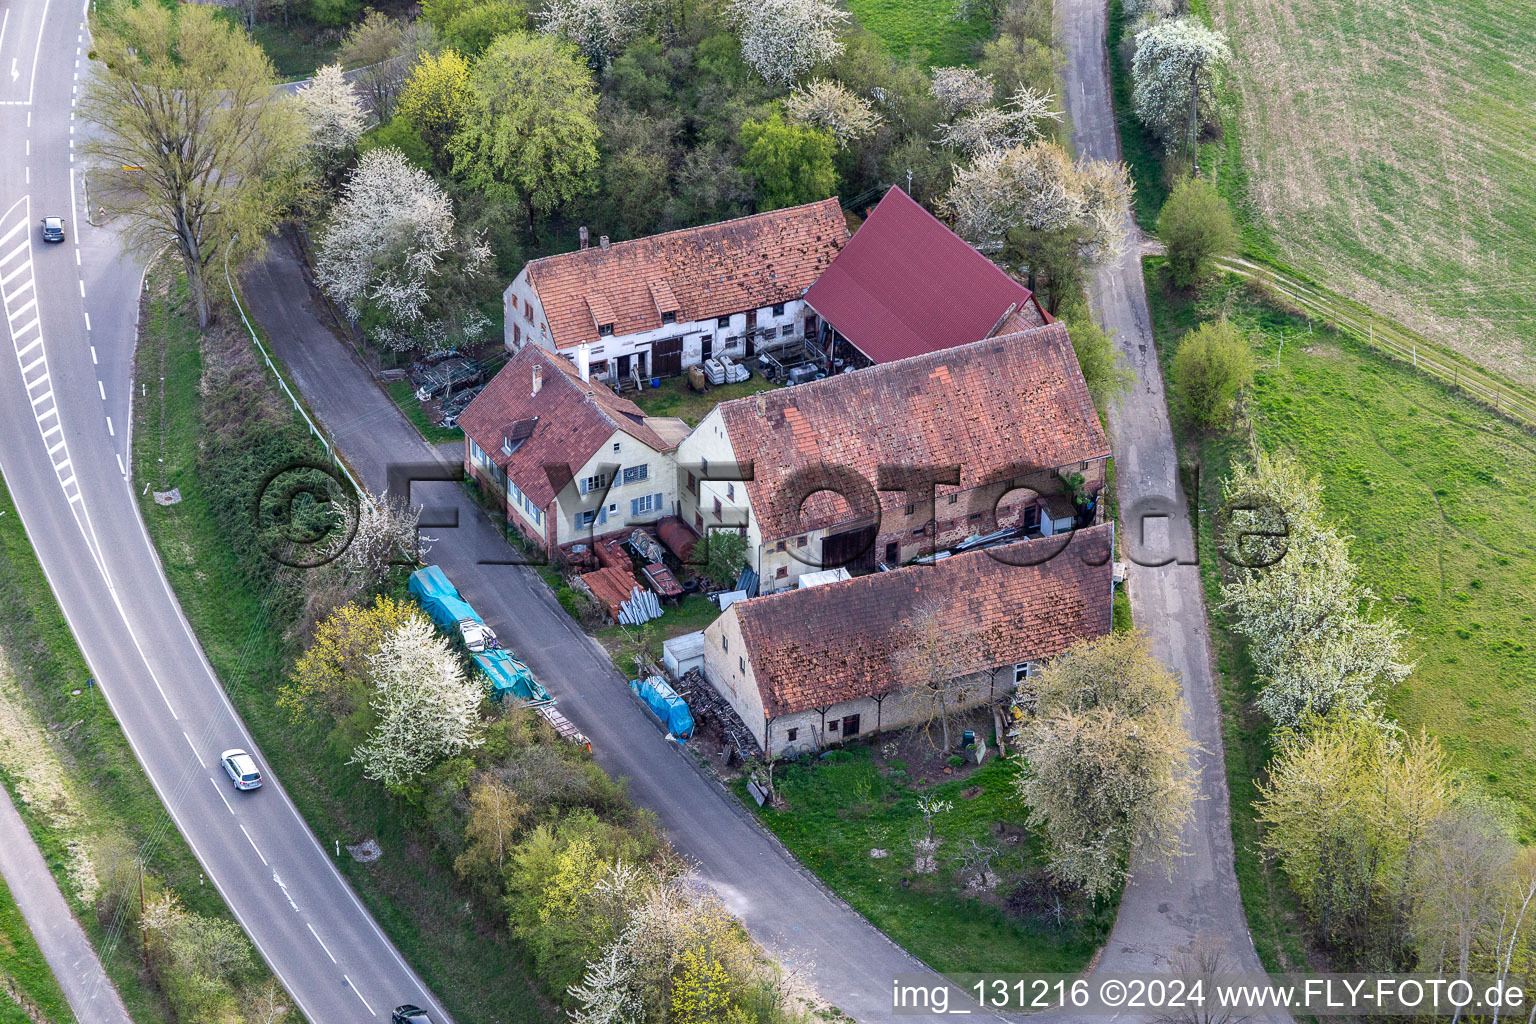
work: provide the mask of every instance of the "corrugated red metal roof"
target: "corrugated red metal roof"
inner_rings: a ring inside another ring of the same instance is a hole
[[[805,296],[809,304],[872,361],[886,362],[985,339],[1013,306],[1016,318],[1010,331],[1049,322],[1029,291],[949,229],[898,188],[893,186]]]

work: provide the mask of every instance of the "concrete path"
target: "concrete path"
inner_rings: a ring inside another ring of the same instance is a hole
[[[1201,799],[1183,839],[1189,855],[1177,861],[1171,876],[1160,869],[1137,872],[1125,891],[1116,924],[1097,969],[1101,972],[1165,972],[1175,957],[1201,950],[1219,951],[1223,973],[1263,970],[1250,937],[1235,875],[1221,718],[1195,548],[1146,301],[1139,245],[1133,244],[1121,262],[1095,272],[1090,285],[1094,311],[1136,373],[1133,388],[1109,418],[1123,528],[1130,559],[1129,590],[1135,623],[1148,635],[1157,654],[1183,681],[1186,725],[1200,747]],[[1067,57],[1065,85],[1077,152],[1089,158],[1119,160],[1120,150],[1110,92],[1105,0],[1058,0]]]
[[[884,1021],[891,1017],[891,981],[897,974],[938,984],[941,980],[816,881],[732,797],[689,765],[634,696],[602,647],[578,628],[531,567],[506,564],[513,553],[500,532],[456,483],[416,484],[411,500],[424,503],[423,523],[457,523],[423,528],[429,561],[440,564],[467,598],[558,699],[561,711],[591,739],[596,760],[613,777],[626,779],[634,802],[655,812],[674,846],[691,861],[767,951],[834,1005],[861,1021]],[[439,451],[426,443],[371,378],[354,351],[323,327],[324,315],[313,308],[298,256],[285,238],[274,238],[267,259],[246,269],[242,284],[251,317],[260,323],[292,379],[349,464],[371,490],[383,491],[390,463],[440,460]],[[969,1020],[995,1019],[976,1012]]]
[[[0,786],[0,872],[80,1024],[131,1024],[127,1011],[65,899],[6,790]]]

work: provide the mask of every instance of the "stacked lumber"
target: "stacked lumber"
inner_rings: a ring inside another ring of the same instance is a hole
[[[674,690],[685,701],[698,724],[714,724],[725,738],[736,759],[742,761],[761,756],[761,749],[753,733],[748,729],[735,710],[704,677],[700,669],[694,667],[682,676]]]

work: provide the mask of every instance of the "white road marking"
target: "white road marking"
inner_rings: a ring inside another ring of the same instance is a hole
[[[43,36],[43,32],[39,31],[34,51],[29,86],[27,104],[31,104],[35,90],[35,81]],[[48,7],[52,0],[45,0],[39,24],[46,24]],[[30,128],[30,112],[28,124]]]
[[[100,394],[102,400],[105,401],[104,385],[99,379],[98,386]]]
[[[281,879],[274,869],[272,877],[274,881],[282,890],[285,897],[289,903],[291,908],[297,912],[299,909],[289,893],[285,883]]]
[[[307,927],[315,938],[317,942],[326,953],[333,963],[337,964],[338,962],[315,930],[312,924],[307,923]]]
[[[107,427],[109,432],[109,436],[116,436],[111,417],[109,415],[106,419]]]
[[[81,256],[81,252],[79,248],[78,249],[78,242],[75,249],[75,254],[77,265],[77,267],[82,265]]]
[[[29,251],[30,247],[30,239],[25,239],[18,246],[4,257],[0,259],[0,265],[8,263],[18,256]]]
[[[22,368],[22,373],[24,377],[33,369],[46,361],[46,355],[39,355],[36,359]]]
[[[6,27],[8,25],[9,13],[9,9],[5,9],[3,21],[0,21],[0,43],[3,43],[3,40]]]
[[[258,855],[264,866],[269,866],[261,852],[245,828],[242,823],[239,828],[245,836],[252,847]]]
[[[82,279],[79,283],[79,289],[81,297],[85,298],[85,293],[83,281]]]
[[[0,278],[0,286],[4,286],[19,275],[25,273],[30,270],[31,266],[31,259],[14,269]],[[4,260],[0,260],[1,265],[5,262],[9,262],[10,256]],[[25,247],[25,243],[23,243],[23,250]]]
[[[232,815],[234,814],[233,809],[223,791],[223,787],[216,778],[210,780],[213,784],[221,800]]]
[[[84,316],[86,328],[87,332],[91,330],[91,326],[89,314],[88,312],[84,312]],[[79,252],[77,248],[77,257]]]
[[[350,978],[344,974],[344,979],[348,985],[355,993],[371,1015],[376,1014],[371,1006],[363,996],[355,984],[351,982]]]
[[[34,348],[41,344],[41,336],[40,336],[24,347],[18,350],[18,357],[23,357],[29,353]]]
[[[35,291],[35,278],[29,275],[15,291],[8,293],[6,297],[14,301],[29,290]]]
[[[43,437],[46,442],[48,437],[55,433],[62,433],[62,426],[56,423],[54,426],[43,432]]]
[[[61,438],[55,445],[47,449],[47,453],[51,458],[55,452],[64,446],[66,442]]]
[[[0,245],[6,244],[20,232],[27,228],[27,222],[24,220],[18,223],[3,235],[0,235]]]
[[[20,306],[13,312],[8,313],[8,321],[13,323],[23,315],[35,308],[37,305],[37,300],[35,296]]]
[[[39,322],[35,317],[31,322],[20,328],[13,328],[12,333],[14,339],[27,333],[32,327],[37,326]]]
[[[119,453],[115,453],[116,458],[120,473],[126,480],[127,472],[123,462],[122,455]]]
[[[52,393],[50,389],[37,398],[33,399],[31,403],[34,408],[43,402],[52,399]]]
[[[195,759],[198,761],[199,766],[204,766],[196,747],[190,737],[183,730],[183,735],[194,754]]]
[[[91,355],[94,366],[98,364],[97,355],[94,346],[90,346]]]

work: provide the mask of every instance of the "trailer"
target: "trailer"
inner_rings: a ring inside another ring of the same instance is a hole
[[[553,704],[546,704],[535,707],[535,712],[552,726],[562,739],[591,751],[590,741],[567,719],[557,710]]]
[[[495,633],[483,620],[477,611],[464,599],[438,566],[430,566],[412,573],[408,581],[407,589],[430,619],[439,629],[452,636],[473,655],[500,647]]]

